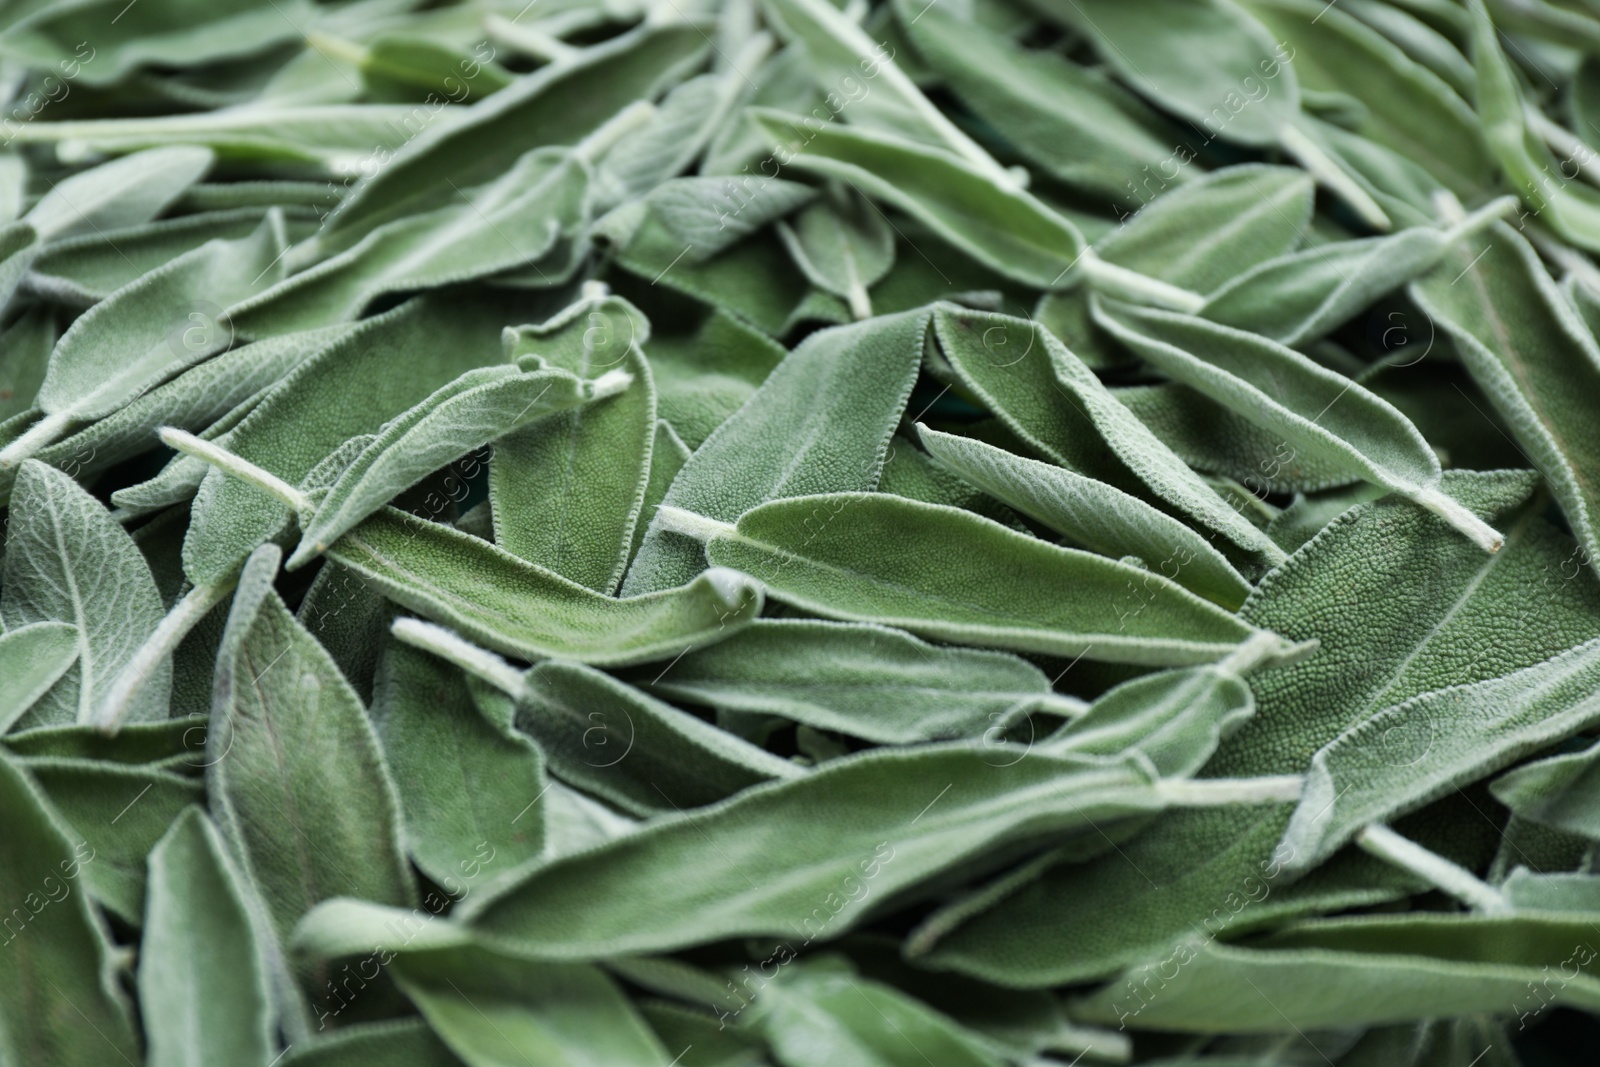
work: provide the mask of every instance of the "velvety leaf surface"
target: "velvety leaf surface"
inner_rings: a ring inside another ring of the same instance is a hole
[[[273,1056],[267,982],[243,896],[219,834],[198,808],[185,811],[150,853],[151,868],[145,930],[152,943],[140,960],[139,985],[150,1049],[149,1064],[194,1065],[221,1061],[255,1067],[266,1065]]]
[[[888,440],[899,421],[920,363],[928,313],[918,310],[820,332],[795,349],[740,409],[694,452],[677,475],[661,503],[728,522],[764,501],[819,492],[872,489],[879,477]],[[621,591],[630,596],[684,583],[704,568],[704,552],[693,540],[666,530],[653,518]]]
[[[0,574],[0,619],[13,633],[34,623],[63,622],[75,629],[76,661],[24,716],[22,726],[88,721],[110,683],[163,618],[162,602],[149,568],[129,535],[112,519],[106,509],[65,474],[36,460],[22,465],[14,495],[3,570]],[[165,663],[155,669],[131,715],[138,720],[164,717],[170,668]]]

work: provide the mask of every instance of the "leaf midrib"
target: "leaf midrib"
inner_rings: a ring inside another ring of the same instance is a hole
[[[87,616],[62,528],[62,514],[54,506],[54,493],[51,497],[50,523],[63,578],[66,585],[76,624],[80,671],[78,723],[86,723],[91,719],[94,671],[94,657],[88,634]]]

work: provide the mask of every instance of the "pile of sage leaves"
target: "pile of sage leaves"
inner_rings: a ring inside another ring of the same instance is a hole
[[[1600,144],[1600,2],[1562,0],[2,0],[0,14],[0,1066],[15,1067],[1098,1067],[1500,1067],[1593,1061],[1600,998]]]

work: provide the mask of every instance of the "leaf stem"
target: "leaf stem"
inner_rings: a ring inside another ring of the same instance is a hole
[[[1331,157],[1300,129],[1290,125],[1283,128],[1279,136],[1279,145],[1311,173],[1314,179],[1345,201],[1366,223],[1379,232],[1389,232],[1393,227],[1392,221],[1372,197]]]
[[[1583,176],[1591,185],[1600,186],[1600,168],[1594,161],[1594,154],[1584,142],[1550,119],[1538,108],[1528,105],[1525,110],[1525,119],[1530,129],[1551,149],[1557,154],[1572,162]]]
[[[165,426],[158,432],[162,441],[179,452],[196,457],[260,489],[279,500],[301,516],[308,516],[313,510],[310,498],[300,490],[267,471],[228,451],[185,431]]]
[[[1497,553],[1504,544],[1504,537],[1498,532],[1454,499],[1436,489],[1423,489],[1409,496],[1414,502],[1438,515],[1489,553]]]
[[[614,369],[590,381],[590,399],[597,401],[617,395],[625,391],[633,381],[633,375],[625,370]]]
[[[628,134],[650,122],[657,114],[657,107],[649,100],[639,100],[625,107],[577,144],[573,150],[574,156],[588,163],[592,163]]]
[[[1220,668],[1242,676],[1269,659],[1282,648],[1284,642],[1278,635],[1270,631],[1259,630],[1237,646],[1235,650],[1216,665]]]
[[[1199,294],[1106,261],[1098,256],[1091,248],[1086,248],[1078,262],[1091,288],[1116,298],[1195,315],[1204,305],[1205,299]]]
[[[718,536],[733,536],[737,528],[732,524],[721,522],[702,515],[669,505],[662,505],[657,508],[656,519],[662,529],[690,537],[703,542]]]
[[[1157,794],[1169,805],[1187,807],[1202,807],[1294,801],[1300,799],[1304,779],[1296,774],[1239,779],[1196,779],[1178,778],[1162,779],[1156,785]]]
[[[521,697],[526,691],[522,673],[501,657],[462,638],[450,629],[415,618],[405,617],[396,620],[391,627],[392,634],[403,643],[428,652],[457,666],[514,698]]]
[[[166,615],[117,676],[104,699],[95,711],[92,725],[108,735],[116,735],[133,702],[160,663],[174,652],[181,641],[205,616],[210,610],[235,588],[237,574],[217,582],[193,587]]]
[[[1355,843],[1366,852],[1392,865],[1416,875],[1437,889],[1478,910],[1491,913],[1501,913],[1509,910],[1509,905],[1501,893],[1462,867],[1396,833],[1385,825],[1373,823],[1358,832]]]
[[[1516,197],[1507,196],[1494,199],[1470,215],[1453,220],[1453,224],[1445,233],[1446,242],[1455,243],[1484,230],[1506,217],[1509,213],[1517,208],[1519,202]]]
[[[0,471],[16,466],[59,438],[74,418],[69,411],[46,415],[3,449],[0,449]]]
[[[500,15],[490,14],[483,21],[484,30],[491,38],[508,47],[550,63],[564,61],[582,50],[545,32],[528,26],[518,25]]]
[[[1069,719],[1078,719],[1087,711],[1089,706],[1087,702],[1052,691],[1041,695],[1036,699],[1035,710]]]
[[[853,318],[858,321],[863,321],[873,316],[871,301],[866,286],[861,283],[859,277],[853,277],[848,288],[848,304]]]
[[[305,34],[305,41],[313,50],[330,59],[341,59],[359,67],[368,61],[371,53],[369,48],[337,36],[314,31]]]

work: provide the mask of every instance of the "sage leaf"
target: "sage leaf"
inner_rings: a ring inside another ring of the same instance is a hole
[[[1012,715],[1031,706],[1068,716],[1082,710],[1078,702],[1051,692],[1046,675],[1023,659],[1000,653],[933,645],[888,627],[823,621],[774,619],[758,621],[722,642],[687,653],[657,677],[642,678],[648,691],[726,711],[781,716],[819,729],[832,730],[884,744],[901,744],[977,736],[998,737]]]
[[[767,780],[799,777],[803,770],[584,665],[553,661],[537,664],[524,676],[516,720],[519,728],[536,739],[548,754],[553,773],[628,812],[641,815],[707,804]]]
[[[1229,167],[1196,179],[1149,202],[1119,226],[1095,242],[1095,252],[1108,262],[1207,295],[1262,263],[1293,251],[1304,240],[1313,207],[1313,185],[1304,172],[1293,168],[1259,165]]]
[[[13,47],[33,65],[57,68],[62,74],[93,85],[119,82],[141,65],[188,66],[246,56],[295,36],[294,26],[313,14],[314,9],[302,0],[292,0],[275,20],[243,0],[227,0],[211,7],[195,9],[182,5],[163,5],[153,11],[104,27],[86,58],[81,34],[92,22],[76,9],[82,4],[55,5],[58,9],[28,21],[27,31]]]
[[[25,282],[27,290],[69,307],[87,309],[123,287],[215,238],[235,240],[249,236],[261,223],[271,208],[248,207],[224,212],[209,212],[150,222],[123,229],[95,232],[51,242],[35,255]],[[286,234],[291,241],[304,233],[310,220],[298,212],[283,210]]]
[[[6,710],[0,721],[0,733],[4,733],[43,696],[47,693],[76,661],[80,650],[77,629],[68,623],[35,622],[0,634],[0,674],[5,680],[0,690],[0,703]]]
[[[1232,616],[1154,572],[1077,550],[1057,547],[962,510],[881,494],[842,493],[777,501],[747,511],[734,526],[664,506],[660,513],[684,532],[704,536],[710,562],[752,575],[776,597],[823,616],[902,627],[923,636],[975,645],[1149,665],[1200,663],[1220,658],[1255,631]],[[929,573],[915,564],[922,557],[951,560],[951,571]],[[990,578],[980,590],[966,576],[981,568]]]
[[[820,960],[785,976],[784,980],[763,988],[759,1015],[753,1024],[774,1049],[781,1062],[792,1067],[821,1067],[845,1057],[873,1067],[906,1064],[925,1056],[938,1056],[936,1062],[964,1067],[998,1067],[1003,1062],[976,1035],[891,986],[852,974],[844,967],[830,967]]]
[[[1270,639],[1252,642],[1218,666],[1161,672],[1126,682],[1100,697],[1083,712],[1042,743],[1048,751],[1116,756],[1137,750],[1165,777],[1186,776],[1199,772],[1224,737],[1234,732],[1255,712],[1252,693],[1242,677],[1272,645]]]
[[[129,764],[151,764],[178,773],[187,773],[202,761],[192,747],[202,739],[203,727],[197,730],[196,717],[185,717],[132,725],[114,735],[108,735],[92,727],[75,725],[47,727],[15,732],[5,737],[4,742],[11,751],[21,756],[61,757]]]
[[[159,445],[154,432],[163,426],[221,433],[246,416],[260,397],[302,361],[339,336],[340,327],[324,331],[314,331],[241,346],[200,363],[152,389],[115,412],[40,450],[35,458],[76,477],[86,477]],[[133,486],[113,493],[113,504],[127,508],[142,497]]]
[[[376,1023],[346,1025],[314,1043],[290,1049],[282,1062],[287,1067],[356,1067],[378,1061],[396,1067],[460,1067],[461,1062],[421,1019]]]
[[[892,266],[895,248],[893,231],[880,213],[858,195],[840,194],[809,205],[796,214],[792,227],[781,219],[776,226],[799,269],[814,286],[847,300],[856,319],[871,318],[872,310],[868,289],[885,275]]]
[[[86,841],[97,859],[85,874],[85,885],[97,903],[126,923],[139,924],[145,911],[146,856],[184,808],[202,799],[200,784],[177,773],[148,766],[137,766],[68,757],[24,756],[23,763],[48,798],[53,809],[66,826]]]
[[[178,145],[210,148],[221,159],[266,159],[285,164],[312,165],[343,176],[358,173],[363,163],[375,155],[390,155],[411,139],[408,123],[418,123],[417,109],[411,106],[359,104],[285,104],[138,118],[106,118],[27,123],[16,128],[15,141],[55,145],[81,157],[89,153],[129,153]]]
[[[619,1067],[668,1067],[671,1056],[615,984],[600,969],[586,965],[513,960],[482,950],[465,948],[399,955],[393,964],[399,984],[441,1038],[470,1067],[488,1067],[526,1058],[530,1053],[555,1062],[609,1064]]]
[[[1242,618],[1295,640],[1316,636],[1320,648],[1302,664],[1251,676],[1257,713],[1223,744],[1205,771],[1210,776],[1302,771],[1317,751],[1348,727],[1403,701],[1447,686],[1495,678],[1535,664],[1597,636],[1596,590],[1558,577],[1574,544],[1525,508],[1535,482],[1526,473],[1446,474],[1445,489],[1506,529],[1507,547],[1487,555],[1430,513],[1392,497],[1351,508],[1298,551],[1251,595]],[[1277,847],[1293,807],[1265,804],[1252,808],[1170,813],[1115,854],[1083,864],[1063,864],[1014,889],[998,907],[943,938],[929,955],[929,962],[1009,985],[1042,986],[1111,974],[1128,965],[1164,958],[1199,925],[1211,934],[1243,932],[1256,925],[1394,898],[1410,887],[1342,855],[1291,885],[1283,875],[1292,854]],[[1526,582],[1540,590],[1541,627],[1504,624],[1503,599]],[[1413,759],[1427,739],[1397,733],[1386,746],[1395,765]],[[1381,613],[1358,609],[1356,605],[1382,605]],[[1489,632],[1506,634],[1504,641],[1484,640]],[[1212,859],[1196,865],[1196,850]]]
[[[396,906],[410,904],[416,891],[398,841],[399,806],[377,741],[363,708],[329,656],[288,612],[269,585],[281,554],[272,545],[253,553],[233,602],[219,653],[211,724],[206,737],[207,784],[222,832],[259,894],[274,928],[285,940],[299,917],[321,900],[348,894]],[[313,794],[338,800],[307,810],[283,807],[293,797]]]
[[[1170,306],[1194,308],[1201,302],[1197,294],[1115,266],[1095,255],[1074,224],[1014,184],[941,149],[923,147],[890,134],[861,132],[827,125],[814,130],[805,118],[766,111],[751,111],[758,123],[776,140],[783,163],[849,185],[868,197],[891,205],[924,223],[936,234],[996,273],[1035,288],[1054,289],[1077,283],[1076,270],[1098,287]]]
[[[1491,783],[1491,790],[1497,799],[1515,812],[1518,817],[1587,837],[1600,836],[1591,806],[1594,753],[1592,748],[1532,761],[1502,775]]]
[[[543,757],[537,745],[478,711],[462,673],[441,660],[391,641],[382,652],[372,707],[373,721],[403,809],[403,834],[407,850],[421,869],[437,883],[449,888],[485,871],[498,875],[540,855],[544,848],[544,813],[538,804],[545,787]]]
[[[1294,116],[1299,103],[1297,82],[1284,52],[1260,24],[1237,7],[1215,0],[1197,4],[1166,2],[1146,6],[1141,12],[1106,0],[1047,4],[1045,9],[1091,38],[1104,61],[1139,90],[1207,132],[1246,144],[1271,145]]]
[[[1359,3],[1350,7],[1349,14],[1386,37],[1413,59],[1438,76],[1466,100],[1471,97],[1475,75],[1470,62],[1463,55],[1451,38],[1416,15],[1403,10],[1376,3]],[[1458,14],[1448,28],[1459,29],[1466,21]]]
[[[526,151],[540,144],[575,144],[626,105],[648,95],[671,78],[672,69],[692,60],[707,42],[699,28],[684,20],[675,24],[640,28],[541,70],[486,99],[458,120],[430,124],[400,145],[368,140],[355,142],[395,148],[394,158],[365,181],[330,214],[326,226],[328,234],[362,232],[443,186],[498,174]],[[460,165],[463,158],[473,162],[466,171]]]
[[[1313,185],[1303,173],[1290,168],[1243,164],[1200,177],[1143,205],[1134,215],[1120,214],[1117,226],[1095,239],[1095,252],[1107,262],[1205,293],[1300,245],[1312,220]],[[1083,289],[1046,293],[1036,306],[1034,317],[1068,346],[1079,359],[1095,369],[1121,364],[1127,359],[1092,322],[1089,307],[1089,290]],[[1168,179],[1152,174],[1133,192],[1140,199],[1166,189]],[[1201,226],[1207,231],[1203,240],[1194,236]]]
[[[1587,675],[1597,647],[1588,642],[1543,663],[1500,677],[1425,694],[1380,712],[1337,737],[1313,756],[1301,804],[1285,833],[1284,843],[1294,848],[1293,867],[1305,868],[1325,857],[1367,823],[1383,821],[1589,726],[1600,712],[1588,699],[1593,687]],[[1395,737],[1410,737],[1418,750],[1414,759],[1397,762],[1391,746]]]
[[[1417,226],[1383,237],[1321,245],[1266,262],[1237,276],[1209,296],[1199,315],[1223,324],[1256,332],[1289,347],[1303,346],[1322,338],[1385,294],[1422,276],[1443,258],[1451,246],[1468,240],[1491,224],[1506,205],[1498,201],[1446,231]]]
[[[443,85],[453,94],[459,93],[465,81],[464,102],[473,102],[509,85],[514,77],[492,59],[481,63],[476,61],[479,51],[469,54],[421,37],[396,35],[378,37],[365,50],[359,67],[367,92],[381,99],[407,99],[417,89],[430,90]]]
[[[846,114],[850,122],[859,122],[940,148],[999,178],[1005,176],[999,165],[929,101],[895,62],[893,55],[825,0],[763,0],[763,8],[774,16],[784,32],[803,47],[805,58],[829,111]],[[872,89],[855,96],[862,79],[873,81]]]
[[[548,756],[551,773],[631,813],[646,815],[682,805],[700,806],[767,779],[799,777],[804,770],[590,667],[571,662],[545,661],[522,673],[445,630],[405,619],[393,631],[401,639],[457,663],[515,702],[506,708],[479,687],[474,694],[485,713],[535,739]]]
[[[682,1062],[691,1067],[702,1064],[711,1066],[743,1062],[760,1063],[761,1050],[758,1042],[703,1012],[667,1001],[650,999],[641,1001],[638,1006],[641,1015],[668,1048],[682,1048],[686,1051]]]
[[[1565,181],[1551,182],[1547,176],[1551,165],[1561,166],[1547,147],[1528,126],[1526,106],[1514,72],[1499,43],[1498,34],[1483,3],[1470,4],[1472,55],[1477,81],[1477,103],[1484,138],[1501,169],[1531,208],[1544,214],[1551,225],[1564,239],[1593,252],[1600,246],[1600,193],[1582,184]]]
[[[1026,758],[957,742],[909,749],[881,749],[832,761],[802,779],[757,787],[709,808],[662,819],[594,850],[552,862],[466,906],[469,928],[512,949],[554,959],[649,952],[747,934],[799,938],[802,946],[846,932],[878,896],[887,896],[957,862],[1047,827],[1065,831],[1114,817],[1145,813],[1168,797],[1194,803],[1234,803],[1263,789],[1282,794],[1283,782],[1223,782],[1199,793],[1163,792],[1137,763],[1036,754]],[[643,881],[656,886],[649,924],[635,921],[604,896]],[[788,809],[806,809],[815,831],[778,842],[765,830]],[[745,856],[750,864],[711,861],[711,856]],[[682,869],[702,872],[694,881],[671,876]],[[723,902],[716,910],[703,907],[708,898]]]
[[[1098,321],[1143,357],[1180,380],[1282,437],[1291,445],[1335,458],[1366,480],[1404,496],[1440,515],[1487,551],[1497,551],[1503,542],[1501,535],[1437,488],[1441,474],[1437,457],[1414,426],[1398,410],[1357,384],[1268,339],[1187,316],[1102,302],[1095,307]]]
[[[900,419],[919,368],[928,321],[927,311],[918,310],[818,332],[800,345],[773,370],[761,387],[688,458],[663,499],[663,504],[728,522],[764,501],[809,493],[874,488],[881,471],[887,443]],[[691,539],[664,529],[658,517],[653,517],[621,591],[632,596],[685,583],[705,567],[702,549]]]
[[[1455,341],[1461,358],[1518,443],[1547,481],[1581,544],[1592,554],[1600,544],[1592,514],[1598,497],[1591,486],[1592,422],[1585,413],[1587,390],[1577,384],[1598,373],[1600,347],[1563,297],[1526,243],[1503,224],[1482,235],[1472,246],[1476,262],[1462,250],[1454,252],[1429,276],[1410,289],[1425,313]]]
[[[602,595],[464,533],[388,509],[374,515],[329,547],[328,555],[381,590],[390,599],[499,652],[528,659],[559,657],[606,666],[670,658],[690,647],[727,636],[759,614],[764,601],[760,588],[746,576],[715,567],[683,586],[620,599]]]
[[[205,147],[177,146],[139,152],[111,161],[55,184],[24,216],[42,242],[103,230],[115,230],[151,221],[178,198],[212,166],[213,154]]]
[[[286,279],[230,310],[230,318],[246,336],[269,336],[357,318],[364,307],[387,294],[426,290],[537,263],[582,223],[590,169],[581,151],[536,150],[526,155],[497,180],[471,193],[460,191],[457,203],[381,225],[347,250]]]
[[[9,962],[0,972],[0,1046],[11,1061],[88,1064],[105,1060],[107,1048],[133,1063],[139,1054],[128,1005],[117,983],[109,934],[91,905],[81,877],[96,855],[86,841],[76,843],[51,815],[37,788],[13,759],[0,753],[0,798],[13,818],[3,846],[4,899],[15,902],[8,914],[15,924],[5,929]]]
[[[631,306],[603,298],[599,301],[580,301],[537,330],[523,331],[514,347],[585,380],[581,387],[600,396],[601,383],[632,379],[619,393],[511,433],[496,443],[489,476],[496,543],[519,556],[605,594],[615,593],[627,565],[649,482],[654,476],[657,401],[650,365],[637,345],[648,337],[648,322]]]
[[[1020,512],[1067,536],[1078,545],[1112,558],[1134,557],[1192,591],[1232,610],[1240,607],[1251,586],[1204,537],[1154,507],[1110,485],[1063,468],[1013,455],[987,444],[919,427],[919,438],[935,462]]]
[[[1091,39],[1102,59],[1123,79],[1156,102],[1184,118],[1209,143],[1214,139],[1255,146],[1278,144],[1339,195],[1371,226],[1387,230],[1390,221],[1384,211],[1297,126],[1301,100],[1292,36],[1278,40],[1251,14],[1226,0],[1209,0],[1203,3],[1164,2],[1132,18],[1128,8],[1103,0],[1087,3],[1050,1],[1045,9]],[[1182,146],[1172,154],[1182,163],[1195,154],[1193,146]]]
[[[1481,116],[1477,118],[1444,81],[1407,56],[1401,48],[1339,9],[1323,15],[1320,6],[1308,0],[1246,0],[1243,6],[1292,50],[1291,62],[1304,96],[1310,92],[1337,93],[1358,102],[1358,118],[1349,124],[1361,137],[1392,150],[1462,197],[1476,197],[1490,186],[1493,170],[1492,141]],[[1479,75],[1479,104],[1482,108],[1482,79]]]
[[[48,416],[0,453],[0,467],[13,465],[56,438],[74,422],[109,415],[176,373],[221,351],[232,340],[220,319],[225,308],[269,281],[284,241],[281,215],[270,214],[252,235],[236,241],[213,240],[113,293],[73,323],[54,350],[36,403]]]
[[[13,634],[34,623],[63,622],[75,628],[77,662],[18,721],[23,727],[89,721],[112,681],[161,622],[165,612],[151,571],[131,538],[90,495],[65,474],[34,460],[22,464],[13,494],[0,592],[0,619]],[[134,721],[166,717],[170,666],[155,665],[129,715]]]
[[[141,956],[138,977],[152,1064],[184,1065],[211,1062],[216,1056],[249,1067],[265,1067],[272,1055],[267,979],[239,883],[217,831],[197,808],[187,809],[151,852],[148,902],[144,929],[152,947]]]
[[[300,364],[227,436],[228,450],[293,485],[305,478],[316,465],[354,435],[378,432],[389,422],[469,370],[504,362],[500,333],[503,321],[487,322],[475,315],[473,301],[422,298],[366,322],[323,344]],[[283,531],[292,516],[288,507],[254,487],[212,472],[196,497],[184,548],[185,571],[199,585],[233,576],[254,547]],[[405,375],[387,372],[394,359],[404,360]],[[477,311],[495,308],[493,301],[476,305]]]
[[[1259,498],[1270,493],[1315,492],[1357,484],[1360,480],[1343,467],[1325,457],[1293,448],[1282,437],[1258,426],[1224,406],[1185,385],[1172,383],[1111,389],[1116,400],[1133,413],[1164,445],[1197,471],[1232,478]]]
[[[1025,320],[942,307],[934,318],[940,349],[963,384],[975,390],[988,408],[1034,449],[1064,467],[1141,496],[1151,496],[1193,521],[1226,536],[1233,545],[1269,566],[1282,560],[1281,550],[1242,517],[1109,392],[1096,376],[1046,331]]]
[[[513,949],[553,958],[581,958],[657,951],[740,935],[797,938],[804,944],[843,933],[869,907],[868,903],[1019,834],[1087,826],[1089,821],[1143,813],[1162,803],[1149,775],[1134,763],[1037,754],[1023,760],[959,742],[911,749],[884,749],[836,760],[801,779],[758,787],[712,807],[659,820],[590,852],[554,861],[466,906],[469,928]],[[638,922],[614,905],[617,895],[645,881],[662,889],[649,904],[651,921]],[[769,830],[791,810],[806,810],[816,832],[775,841]],[[704,872],[691,886],[668,875],[685,868]],[[715,910],[702,906],[708,894],[726,904]],[[1217,789],[1217,802],[1234,791],[1229,783]],[[715,858],[748,856],[747,865]]]
[[[658,105],[653,122],[624,134],[598,161],[595,179],[597,198],[603,210],[644,195],[658,184],[680,175],[704,150],[708,141],[728,124],[728,115],[749,89],[744,68],[770,48],[771,37],[755,35],[746,43],[744,52],[730,60],[729,69],[721,73],[699,75],[672,89]]]
[[[209,468],[203,460],[180,452],[154,476],[142,482],[117,490],[112,502],[130,516],[143,516],[191,501],[201,488]],[[265,391],[253,395],[195,436],[200,440],[227,444],[229,432],[264,398]],[[176,427],[162,427],[167,433],[174,432]],[[157,430],[157,442],[165,443],[162,438]],[[110,419],[94,424],[98,426]]]
[[[1228,1030],[1264,1033],[1288,1025],[1301,1028],[1338,1027],[1351,1018],[1391,1022],[1478,1011],[1534,1012],[1545,1001],[1528,993],[1527,985],[1544,965],[1577,967],[1580,972],[1552,992],[1558,1002],[1584,1007],[1595,1000],[1594,981],[1581,971],[1591,955],[1584,924],[1568,916],[1520,916],[1509,918],[1439,915],[1407,915],[1302,924],[1269,939],[1265,948],[1243,948],[1207,943],[1186,949],[1179,978],[1146,1002],[1115,986],[1077,1005],[1080,1018],[1111,1023],[1136,1014],[1141,1024],[1204,1033],[1226,1018]]]
[[[524,373],[513,367],[494,367],[468,371],[412,409],[393,418],[338,475],[303,526],[301,545],[287,562],[290,568],[303,564],[403,490],[422,480],[427,474],[525,424],[625,390],[632,380],[625,371],[590,383],[558,368]]]
[[[1160,121],[1135,98],[1098,71],[1066,61],[1046,49],[1025,49],[976,18],[965,19],[940,7],[918,9],[913,3],[896,3],[896,20],[917,51],[956,96],[1051,176],[1077,189],[1111,197],[1122,204],[1140,197],[1133,181],[1150,182],[1148,167],[1157,167],[1156,182],[1180,182],[1191,176],[1168,157],[1174,150]]]

